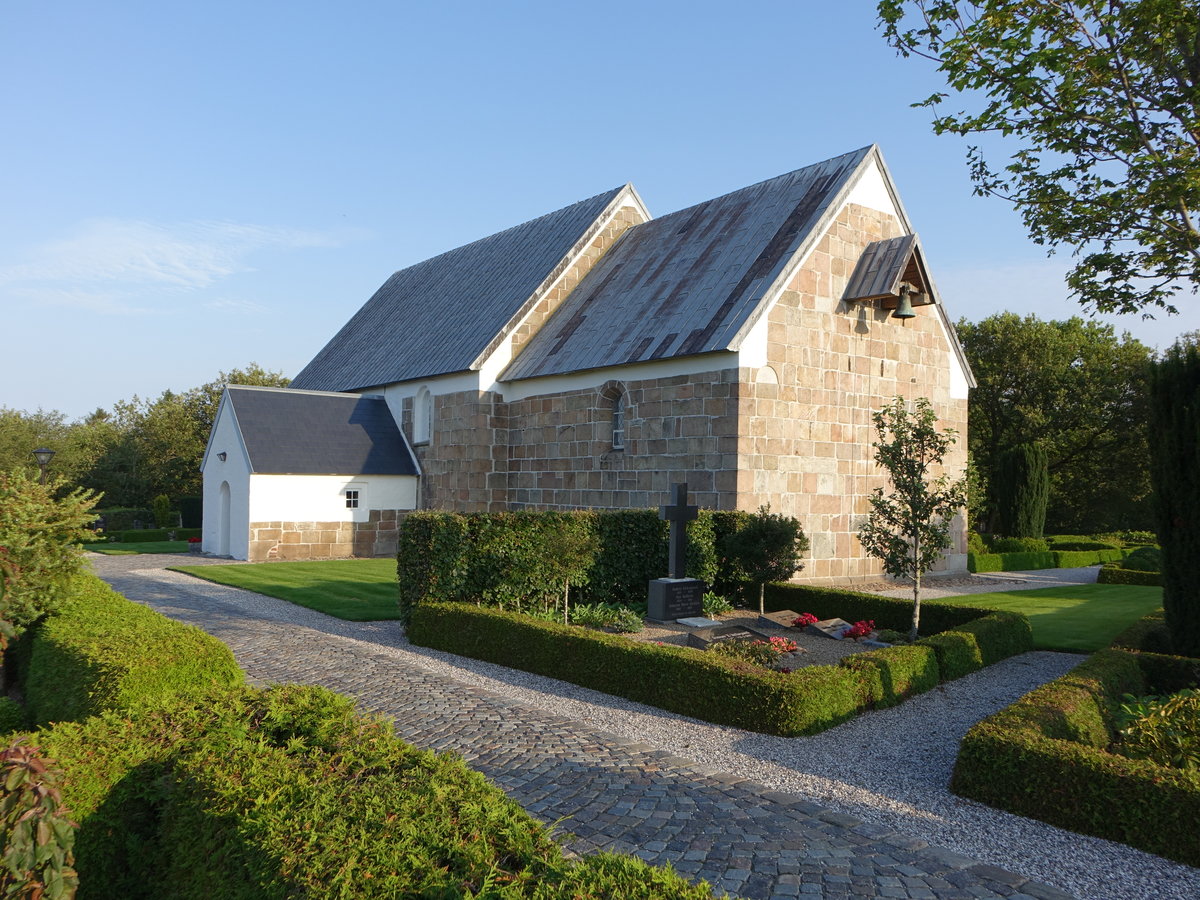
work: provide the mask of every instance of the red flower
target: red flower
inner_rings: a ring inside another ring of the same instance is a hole
[[[817,623],[818,619],[814,614],[806,612],[798,616],[793,622],[793,627],[804,627]]]
[[[871,634],[875,629],[875,624],[874,620],[860,620],[852,625],[842,636],[858,640]]]

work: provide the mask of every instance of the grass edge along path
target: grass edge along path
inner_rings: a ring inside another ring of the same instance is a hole
[[[347,621],[374,621],[399,619],[396,561],[392,558],[259,563],[247,565],[170,566],[171,570],[216,583],[247,590],[273,597]]]
[[[1083,584],[1066,586],[970,594],[938,599],[943,603],[974,606],[1021,613],[1028,617],[1033,633],[1035,649],[1074,652],[1093,652],[1108,646],[1115,637],[1142,617],[1152,613],[1162,605],[1162,589],[1157,587],[1122,585]]]
[[[112,542],[85,543],[80,546],[86,551],[109,555],[164,554],[177,554],[189,552],[189,541],[159,541],[128,543]]]

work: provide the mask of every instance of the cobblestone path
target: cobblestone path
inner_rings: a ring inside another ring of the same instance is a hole
[[[253,593],[199,581],[163,569],[137,556],[93,559],[94,570],[124,596],[201,627],[230,646],[249,678],[257,683],[294,682],[321,685],[356,698],[362,707],[394,718],[398,735],[420,747],[458,753],[540,820],[555,824],[566,845],[579,853],[598,848],[634,854],[744,898],[863,897],[962,900],[997,898],[1060,900],[1070,894],[879,826],[869,824],[705,766],[589,727],[586,723],[549,714],[426,669],[422,655],[408,651],[396,623],[349,623]]]

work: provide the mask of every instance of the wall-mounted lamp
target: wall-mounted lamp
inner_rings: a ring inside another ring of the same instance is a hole
[[[226,461],[227,457],[227,453],[223,451],[217,454],[217,458],[222,462]]]

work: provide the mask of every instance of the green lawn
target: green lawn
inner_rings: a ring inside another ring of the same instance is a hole
[[[379,559],[356,559],[301,562],[277,562],[242,565],[175,566],[170,568],[199,578],[268,595],[342,619],[354,621],[399,619],[396,565],[394,558]]]
[[[1157,610],[1162,604],[1162,589],[1158,587],[1095,584],[965,595],[938,601],[1022,613],[1030,619],[1036,649],[1091,652],[1108,646],[1116,636],[1140,618]]]
[[[87,543],[82,545],[85,550],[110,555],[156,554],[169,553],[187,553],[189,549],[189,543],[185,541],[167,541],[120,543]]]

